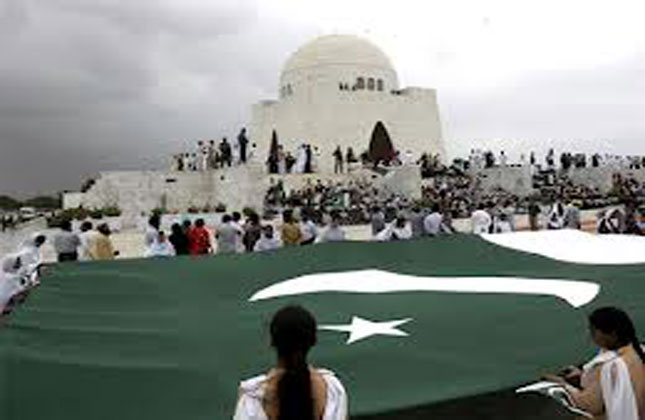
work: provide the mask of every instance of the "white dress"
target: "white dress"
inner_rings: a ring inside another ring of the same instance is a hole
[[[396,220],[388,225],[375,236],[374,241],[392,241],[393,239],[400,240],[407,240],[412,238],[412,232],[410,224],[408,222],[403,228],[396,227]]]
[[[639,420],[639,416],[637,403],[628,367],[624,361],[617,352],[601,350],[598,355],[583,367],[583,375],[592,373],[595,368],[600,367],[600,383],[605,415],[607,420]]]
[[[24,241],[17,253],[21,261],[21,266],[19,274],[23,279],[29,279],[30,284],[35,285],[39,283],[39,267],[42,261],[39,247],[35,243],[37,237],[45,235],[39,233],[35,233],[31,237]]]
[[[8,255],[3,259],[0,274],[0,315],[11,298],[24,290],[23,279],[21,275],[21,268],[15,269],[16,262],[20,255],[16,254]]]
[[[282,245],[279,239],[275,238],[267,238],[263,235],[256,243],[254,247],[254,252],[260,252],[274,250],[280,248]]]
[[[565,211],[564,207],[561,203],[557,203],[553,205],[553,206],[548,216],[547,226],[551,229],[562,229],[564,226],[565,215]]]
[[[304,173],[306,162],[306,151],[304,146],[300,146],[297,153],[297,159],[295,165],[294,172],[297,173]]]
[[[159,231],[151,225],[147,225],[145,229],[144,238],[144,253],[149,253],[158,241]]]
[[[473,212],[471,216],[471,227],[474,234],[485,234],[489,233],[490,225],[491,227],[492,220],[491,216],[484,210],[479,209]]]
[[[91,244],[97,233],[93,231],[87,231],[79,234],[79,238],[81,244],[79,248],[78,257],[79,261],[91,261],[90,250]]]
[[[616,354],[611,360],[603,365],[601,372],[601,384],[606,416],[608,420],[639,420],[638,408],[631,379],[628,368],[623,359]]]
[[[268,420],[262,406],[267,378],[267,375],[262,375],[243,381],[240,385],[240,394],[233,420]],[[348,417],[348,405],[346,393],[342,384],[331,371],[323,369],[318,369],[318,373],[321,375],[327,386],[327,396],[323,420],[346,420]]]
[[[173,245],[166,240],[163,242],[155,241],[152,245],[145,250],[144,255],[145,258],[164,257],[171,257],[176,255]]]

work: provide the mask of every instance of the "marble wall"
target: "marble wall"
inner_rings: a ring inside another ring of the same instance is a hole
[[[417,160],[423,152],[438,153],[445,156],[436,92],[431,89],[409,88],[394,92],[379,92],[361,91],[339,92],[331,87],[327,95],[318,95],[315,99],[305,96],[296,96],[278,101],[266,101],[256,104],[253,108],[252,122],[249,132],[251,142],[256,144],[259,159],[263,161],[267,159],[273,130],[277,132],[280,144],[284,145],[286,151],[295,153],[300,144],[307,143],[317,148],[319,153],[316,162],[321,172],[332,172],[334,160],[332,155],[337,146],[341,146],[344,153],[348,147],[352,147],[357,157],[368,149],[373,129],[378,121],[383,122],[389,133],[395,149],[399,150],[403,160],[408,154]]]
[[[261,211],[266,191],[270,185],[281,180],[286,190],[300,189],[309,184],[314,185],[319,179],[326,184],[330,182],[346,184],[350,181],[369,180],[377,187],[383,190],[415,198],[421,197],[421,181],[419,169],[416,165],[399,167],[383,175],[364,169],[356,169],[350,173],[340,174],[301,174],[267,175],[264,166],[259,164],[248,164],[227,169],[203,172],[122,171],[101,173],[95,184],[85,193],[69,193],[64,198],[65,208],[74,208],[80,205],[89,209],[116,206],[122,210],[125,224],[134,223],[138,218],[156,208],[163,208],[174,213],[185,213],[191,207],[202,210],[206,207],[213,209],[220,204],[225,204],[227,211],[242,210],[245,206]]]

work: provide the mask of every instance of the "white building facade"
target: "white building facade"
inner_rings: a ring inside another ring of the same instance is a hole
[[[345,154],[348,147],[352,148],[356,157],[368,150],[372,133],[378,121],[383,123],[401,159],[418,159],[422,153],[439,153],[441,157],[445,156],[440,120],[435,90],[415,87],[400,89],[397,74],[388,58],[380,49],[364,39],[349,35],[330,35],[318,38],[300,48],[287,60],[280,79],[278,100],[263,101],[253,106],[250,130],[251,141],[257,144],[258,159],[267,160],[274,129],[285,150],[294,154],[301,144],[309,144],[317,151],[315,161],[317,171],[323,173],[333,171],[333,152],[339,145]]]
[[[280,80],[280,100],[259,102],[253,108],[253,118],[249,131],[250,141],[256,144],[250,163],[231,168],[202,171],[114,171],[101,173],[93,186],[86,192],[65,194],[64,208],[84,207],[90,210],[116,206],[129,216],[139,216],[159,207],[179,214],[192,209],[212,208],[224,203],[228,210],[239,210],[248,206],[260,211],[267,190],[272,182],[282,179],[286,189],[299,188],[320,179],[334,182],[370,180],[381,190],[414,198],[420,198],[421,180],[418,165],[401,165],[381,176],[366,168],[355,168],[351,173],[333,174],[333,152],[339,145],[345,156],[349,146],[353,149],[356,158],[368,150],[373,130],[379,121],[385,126],[394,148],[399,151],[401,161],[416,160],[425,152],[444,154],[436,95],[433,89],[412,88],[400,89],[396,72],[385,54],[369,42],[355,36],[334,35],[318,38],[295,52],[286,64]],[[270,175],[266,164],[273,130],[277,132],[280,144],[295,156],[300,145],[309,144],[314,150],[314,175],[292,174]]]

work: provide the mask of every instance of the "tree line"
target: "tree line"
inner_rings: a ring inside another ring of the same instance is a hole
[[[32,207],[37,209],[46,210],[58,209],[62,208],[62,195],[51,196],[43,195],[37,196],[24,200],[20,200],[7,195],[0,195],[0,209],[6,211],[11,211],[16,210],[22,207]]]

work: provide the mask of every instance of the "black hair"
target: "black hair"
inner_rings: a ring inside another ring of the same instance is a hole
[[[293,214],[291,210],[284,210],[283,213],[283,221],[287,223],[288,223],[292,222],[293,218]]]
[[[589,317],[589,323],[591,327],[607,334],[615,334],[616,338],[616,347],[608,350],[613,350],[631,344],[643,363],[645,363],[645,355],[636,334],[635,328],[629,316],[623,310],[613,307],[604,307],[595,310]]]
[[[189,228],[193,225],[192,224],[191,220],[187,219],[185,219],[182,224],[183,227],[185,228]]]
[[[108,224],[104,223],[102,224],[101,224],[97,227],[97,231],[107,236],[111,235],[111,231]]]
[[[46,236],[41,234],[40,234],[35,238],[34,243],[37,247],[39,247],[46,242]]]
[[[17,270],[21,268],[22,266],[22,258],[21,256],[17,256],[15,259],[12,269]]]
[[[232,213],[232,218],[234,221],[238,221],[241,220],[241,213],[236,211]]]
[[[63,220],[60,224],[60,228],[65,231],[71,231],[72,229],[72,223],[71,221],[66,219],[67,220]]]
[[[204,220],[200,218],[196,220],[195,225],[197,227],[203,227],[205,224]]]
[[[155,213],[150,217],[148,222],[150,226],[152,226],[156,228],[157,229],[159,229],[161,223],[161,219],[159,215],[160,214]]]
[[[89,221],[84,221],[81,225],[80,229],[83,233],[84,232],[92,230],[93,226],[93,224]]]
[[[395,222],[396,227],[400,227],[401,228],[405,227],[407,220],[403,215],[400,215],[396,217]]]
[[[251,213],[248,218],[249,220],[252,224],[256,225],[260,223],[259,215],[256,213]]]
[[[181,233],[182,231],[182,226],[177,223],[173,223],[171,226],[171,232],[174,233]]]
[[[314,420],[314,401],[311,383],[311,377],[307,361],[307,355],[311,347],[315,346],[317,339],[316,335],[317,329],[316,320],[310,312],[299,306],[287,306],[277,312],[272,319],[270,327],[272,345],[276,350],[279,358],[284,365],[285,370],[277,383],[278,405],[278,420]]]
[[[224,216],[223,214],[222,221],[223,223],[227,223],[231,221],[232,219],[230,215],[229,214],[225,214]]]

